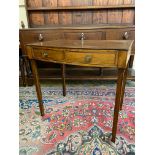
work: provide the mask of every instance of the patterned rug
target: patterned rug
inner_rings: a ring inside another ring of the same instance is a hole
[[[115,82],[98,81],[94,82],[79,81],[73,82],[67,82],[67,97],[62,97],[62,87],[60,82],[49,83],[47,84],[42,84],[42,91],[45,110],[45,116],[41,118],[40,114],[34,86],[30,87],[20,87],[19,92],[19,96],[20,102],[19,107],[19,115],[20,119],[19,126],[20,143],[19,154],[22,155],[134,155],[135,149],[134,141],[135,135],[135,122],[134,99],[134,82],[128,81],[126,88],[123,109],[120,113],[116,141],[114,145],[111,141],[111,136],[113,115],[115,96],[115,92],[116,86]]]

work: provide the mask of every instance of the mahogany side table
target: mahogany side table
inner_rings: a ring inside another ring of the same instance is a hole
[[[112,142],[115,142],[119,112],[122,108],[123,99],[125,87],[126,78],[127,74],[128,63],[131,53],[131,49],[133,42],[132,40],[81,40],[83,41],[77,40],[55,40],[53,41],[40,42],[29,44],[27,45],[27,49],[28,57],[30,60],[35,83],[41,116],[44,116],[44,108],[42,100],[42,96],[38,73],[36,64],[36,60],[51,62],[62,64],[63,68],[62,70],[63,88],[63,95],[66,96],[65,73],[65,64],[82,66],[97,67],[114,67],[118,69],[118,76],[116,92],[113,123],[112,134]]]

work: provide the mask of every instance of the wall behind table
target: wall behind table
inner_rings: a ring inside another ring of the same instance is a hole
[[[26,13],[25,4],[24,0],[19,0],[19,28],[23,28],[21,26],[21,21],[23,21],[25,25],[25,28],[28,28],[28,25]]]

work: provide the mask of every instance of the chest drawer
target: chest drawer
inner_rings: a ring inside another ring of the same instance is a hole
[[[97,52],[96,53],[91,51],[92,50],[87,50],[86,52],[82,52],[81,50],[81,52],[71,51],[65,53],[65,61],[70,63],[73,64],[81,64],[88,65],[86,64],[91,65],[89,64],[93,65],[97,65],[100,66],[104,65],[107,66],[111,65],[112,66],[116,66],[117,64],[117,58],[118,52],[114,50],[110,50],[105,52],[106,51],[101,50]]]
[[[134,40],[135,38],[135,31],[131,29],[124,29],[126,30],[120,29],[122,30],[111,30],[106,32],[106,39],[109,40]],[[135,49],[135,43],[133,43],[132,49],[132,53],[134,53]]]
[[[42,41],[47,41],[59,39],[63,38],[63,34],[59,32],[56,32],[48,30],[44,30],[44,31],[39,30],[37,31],[23,31],[22,34],[22,40],[27,43],[30,43]]]
[[[135,31],[130,29],[121,30],[123,29],[119,30],[108,30],[106,33],[106,39],[109,40],[134,40],[135,36]]]
[[[64,56],[63,49],[58,50],[56,49],[45,49],[47,48],[43,49],[37,48],[33,48],[33,50],[32,54],[33,58],[41,60],[49,60],[60,61],[64,60]]]
[[[105,40],[106,39],[106,35],[105,32],[97,31],[99,32],[86,32],[83,31],[79,32],[64,32],[64,37],[65,39],[74,40],[81,40],[82,36],[84,39],[85,40]]]

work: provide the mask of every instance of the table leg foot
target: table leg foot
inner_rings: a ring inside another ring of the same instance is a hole
[[[63,91],[63,95],[65,98],[66,94],[66,91]]]
[[[111,141],[114,143],[115,143],[115,141],[116,137],[112,137]]]
[[[45,115],[44,112],[41,112],[41,116],[44,116]]]
[[[44,111],[44,107],[42,103],[39,103],[39,105],[41,116],[44,116],[45,115]]]

